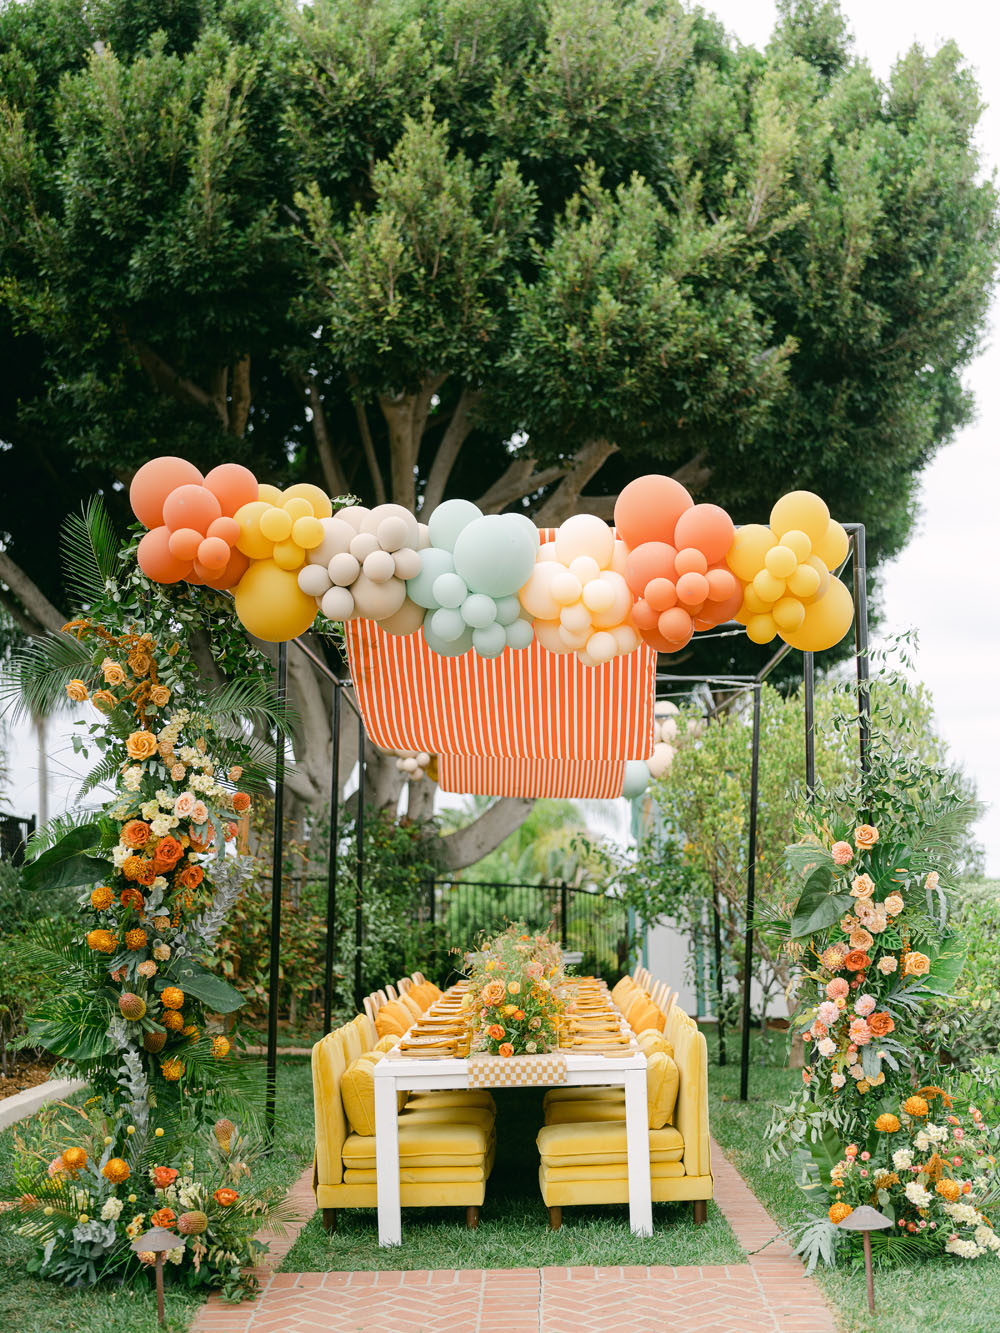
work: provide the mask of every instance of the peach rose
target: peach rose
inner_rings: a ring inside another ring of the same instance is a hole
[[[481,996],[484,1004],[491,1006],[495,1006],[503,1002],[506,993],[503,983],[497,980],[492,980],[482,989]]]
[[[153,687],[150,692],[150,702],[156,707],[164,707],[169,701],[171,693],[169,687],[161,684]]]
[[[904,907],[904,899],[897,893],[892,893],[884,901],[883,908],[889,915],[894,917],[899,915],[902,911]]]
[[[867,1020],[869,1028],[873,1036],[880,1038],[890,1035],[894,1030],[895,1024],[889,1012],[881,1011],[872,1014]]]
[[[127,675],[121,665],[106,657],[102,663],[101,669],[104,681],[108,684],[116,687],[124,684]]]
[[[235,783],[239,781],[243,774],[243,767],[239,765],[233,765],[228,772],[228,779]]]
[[[498,1054],[502,1057],[510,1057],[514,1053],[512,1044],[508,1042],[503,1042],[498,1048]]]
[[[186,773],[186,769],[184,765],[178,762],[172,766],[170,773],[171,779],[176,782],[184,781]]]
[[[935,871],[931,871],[927,876],[925,882],[925,887],[933,891],[933,890],[937,889],[939,882],[939,874]]]
[[[872,945],[874,941],[872,935],[866,930],[859,926],[851,932],[849,941],[853,950],[867,951]]]
[[[929,957],[917,951],[910,951],[905,956],[902,969],[903,975],[922,976],[928,974],[930,967]]]
[[[868,874],[864,873],[853,879],[850,892],[851,896],[860,899],[870,899],[873,894],[875,886],[873,881]]]
[[[855,829],[854,838],[856,846],[860,849],[869,849],[874,846],[878,839],[879,835],[876,827],[868,824],[862,824]]]
[[[879,961],[877,965],[878,971],[884,975],[889,975],[897,970],[898,963],[895,955],[884,955]]]
[[[192,890],[198,888],[204,877],[204,871],[201,866],[193,865],[188,865],[177,874],[177,881],[182,887]]]
[[[74,702],[82,702],[87,700],[89,696],[89,691],[84,681],[77,679],[72,679],[66,684],[65,689],[67,695],[70,700]]]
[[[138,849],[144,847],[148,841],[151,834],[150,825],[140,820],[130,820],[123,826],[120,836],[120,841],[124,846],[134,849]]]
[[[185,791],[178,795],[174,803],[173,814],[179,818],[186,818],[190,816],[197,800],[190,791]]]
[[[130,758],[137,761],[142,761],[150,758],[157,753],[157,742],[155,736],[150,731],[142,730],[131,733],[126,742],[126,749]]]
[[[128,666],[136,677],[143,677],[149,674],[152,666],[152,657],[148,650],[145,646],[140,645],[131,651],[127,658]]]
[[[201,825],[207,822],[209,817],[209,812],[207,807],[204,802],[198,800],[193,804],[190,814],[191,822],[197,825]]]
[[[91,703],[98,711],[104,714],[108,714],[112,712],[117,705],[118,701],[110,691],[101,689],[95,692],[91,697]]]
[[[832,858],[835,864],[842,866],[848,864],[853,857],[853,850],[847,842],[843,841],[838,841],[832,845],[831,852]]]

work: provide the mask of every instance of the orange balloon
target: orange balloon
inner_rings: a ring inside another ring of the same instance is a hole
[[[669,543],[652,541],[641,544],[628,554],[625,566],[625,579],[632,591],[637,595],[642,595],[647,584],[652,580],[658,578],[674,579],[675,573],[674,562],[677,550]]]
[[[142,537],[137,550],[137,562],[144,573],[155,582],[167,584],[178,582],[188,577],[192,570],[191,562],[178,559],[169,549],[170,532],[166,526],[162,525],[152,529]]]
[[[646,586],[645,593],[645,601],[658,613],[665,611],[676,605],[678,598],[678,591],[675,585],[670,579],[662,577],[653,578]]]
[[[706,577],[709,585],[708,600],[714,603],[728,601],[738,592],[742,598],[742,591],[736,578],[728,569],[720,568],[709,569]]]
[[[212,521],[220,517],[221,511],[218,499],[202,485],[186,484],[174,489],[163,503],[163,521],[173,531],[181,528],[192,528],[204,535]]]
[[[250,561],[248,557],[238,550],[232,549],[228,563],[224,569],[213,576],[204,580],[205,584],[217,590],[228,590],[238,584],[249,567]]]
[[[620,537],[633,549],[647,542],[672,542],[675,524],[682,513],[693,506],[692,498],[686,489],[673,478],[658,474],[651,474],[633,480],[620,492],[614,508],[614,523]]]
[[[200,574],[202,568],[211,576],[220,573],[224,570],[230,558],[230,547],[221,537],[205,537],[200,543],[197,551],[196,566]]]
[[[206,536],[220,538],[232,547],[239,539],[241,531],[240,526],[233,517],[225,515],[212,521],[207,530]]]
[[[202,534],[192,528],[182,527],[170,533],[168,543],[170,554],[178,560],[190,564],[196,557],[199,546],[203,539]]]
[[[658,621],[658,630],[660,634],[666,641],[682,648],[690,639],[693,633],[693,623],[689,613],[678,606],[660,614]]]
[[[655,630],[657,625],[659,612],[646,600],[640,599],[633,607],[632,616],[633,622],[641,632],[650,632]]]
[[[709,563],[716,563],[724,559],[732,544],[735,533],[735,527],[729,515],[719,506],[712,504],[696,504],[682,513],[675,524],[674,543],[679,547],[694,547],[703,552]]]
[[[677,600],[684,606],[690,609],[701,606],[707,599],[710,588],[707,577],[702,573],[692,571],[683,574],[678,579],[676,585]]]
[[[709,563],[702,551],[695,547],[689,546],[679,549],[675,561],[675,566],[677,577],[691,572],[703,575],[707,572]]]
[[[163,456],[147,462],[138,469],[131,482],[129,496],[133,511],[140,522],[150,530],[164,524],[163,505],[170,493],[178,487],[187,484],[201,485],[203,478],[199,470],[187,460],[174,456]]]
[[[222,515],[232,517],[242,505],[257,500],[259,489],[257,479],[251,471],[242,465],[235,463],[226,463],[213,468],[205,477],[204,486],[215,495],[220,504]]]
[[[712,626],[721,624],[728,620],[735,618],[743,603],[744,592],[742,587],[737,581],[735,588],[729,598],[719,602],[711,599],[702,610],[701,617],[710,620]]]

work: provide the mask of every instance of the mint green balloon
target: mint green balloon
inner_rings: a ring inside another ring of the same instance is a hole
[[[648,766],[644,760],[633,760],[625,762],[625,770],[623,783],[622,796],[628,799],[634,799],[645,791],[650,779],[650,774]]]
[[[534,568],[538,542],[537,528],[521,516],[512,515],[490,515],[479,518],[465,526],[459,534],[454,547],[455,568],[472,591],[485,593],[495,598],[513,596],[526,583]]]
[[[410,599],[420,606],[430,610],[436,609],[439,604],[434,596],[433,589],[435,581],[442,575],[454,571],[453,557],[449,551],[432,546],[419,551],[421,568],[418,574],[406,582],[407,593]]]
[[[435,601],[439,606],[451,609],[459,609],[468,596],[469,589],[459,575],[453,572],[447,572],[438,576],[433,583],[432,591]]]
[[[534,638],[534,630],[530,620],[521,618],[508,625],[505,630],[506,642],[512,649],[523,650],[530,646]]]
[[[512,624],[520,617],[522,608],[519,600],[515,595],[498,599],[496,603],[496,619],[501,625],[508,626]]]
[[[459,612],[452,608],[442,608],[433,612],[430,618],[430,625],[436,637],[445,642],[456,642],[463,636],[467,628]]]
[[[428,616],[421,627],[421,631],[429,648],[435,653],[444,657],[456,657],[464,654],[472,649],[472,631],[466,627],[458,639],[451,641],[446,641],[440,638],[434,631],[431,623],[434,617]]]
[[[474,629],[485,628],[498,620],[498,607],[496,602],[489,596],[479,593],[474,593],[467,596],[461,607],[461,612],[464,622]]]
[[[428,535],[432,546],[445,549],[449,552],[454,551],[457,540],[464,529],[473,522],[482,518],[482,513],[472,502],[462,499],[453,499],[444,502],[435,509],[428,520]]]
[[[498,657],[503,651],[507,644],[506,633],[503,626],[495,623],[482,628],[476,629],[472,632],[472,640],[475,651],[484,658],[491,659]]]

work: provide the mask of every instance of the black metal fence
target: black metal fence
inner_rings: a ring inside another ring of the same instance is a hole
[[[36,822],[34,817],[20,817],[10,814],[0,813],[0,860],[8,861],[16,866],[23,865],[26,841],[35,832]]]
[[[606,977],[619,974],[628,962],[629,946],[627,910],[620,900],[602,893],[555,884],[496,883],[477,881],[439,879],[426,882],[419,909],[417,925],[427,928],[442,952],[468,948],[482,933],[495,934],[511,922],[523,922],[533,931],[549,929],[566,951],[581,953],[580,971]]]

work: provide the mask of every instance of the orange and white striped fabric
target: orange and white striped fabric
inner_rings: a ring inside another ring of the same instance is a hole
[[[573,655],[548,653],[537,641],[523,651],[507,650],[491,661],[473,652],[449,659],[431,652],[422,635],[389,636],[372,620],[356,620],[345,624],[349,664],[368,735],[377,745],[390,750],[421,751],[438,755],[586,761],[621,761],[648,757],[652,752],[655,652],[643,643],[636,652],[596,667],[585,667]]]
[[[438,760],[438,782],[443,791],[461,794],[542,798],[612,799],[621,795],[625,768],[624,761],[592,761],[504,758],[485,756],[457,756],[442,754]]]

